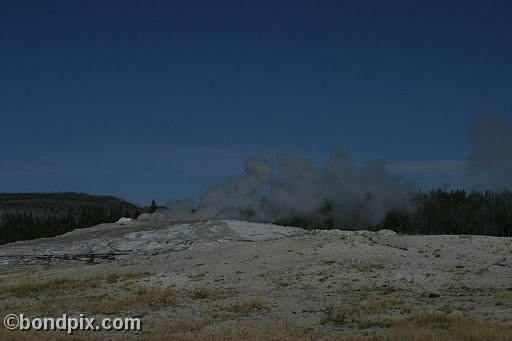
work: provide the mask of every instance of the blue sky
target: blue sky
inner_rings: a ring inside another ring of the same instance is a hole
[[[142,204],[154,198],[161,202],[184,196],[196,198],[204,188],[242,170],[242,161],[250,155],[273,157],[278,153],[309,158],[320,164],[336,147],[346,148],[358,164],[376,157],[386,160],[392,170],[433,186],[446,174],[457,173],[470,149],[468,137],[471,119],[482,113],[512,114],[512,43],[511,3],[506,1],[113,1],[0,1],[0,191],[79,191],[117,195]]]

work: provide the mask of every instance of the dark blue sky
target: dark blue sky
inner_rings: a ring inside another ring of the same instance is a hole
[[[222,180],[226,175],[241,172],[244,158],[254,155],[272,157],[277,153],[310,158],[319,164],[337,146],[348,149],[356,163],[379,157],[387,161],[393,171],[430,181],[458,169],[470,149],[468,137],[471,118],[484,112],[512,114],[512,24],[510,20],[512,5],[506,1],[108,1],[0,1],[0,191],[79,191],[114,194],[143,204],[153,198],[162,201],[183,196],[196,197],[208,185]]]

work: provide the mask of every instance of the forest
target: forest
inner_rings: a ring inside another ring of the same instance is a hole
[[[361,229],[376,230],[384,228],[393,230],[398,233],[405,234],[456,234],[501,236],[512,237],[512,192],[508,190],[498,191],[474,191],[469,193],[464,190],[455,190],[447,191],[438,189],[425,193],[419,192],[414,197],[411,210],[393,210],[387,213],[382,222],[371,225],[346,225],[337,223],[332,213],[332,204],[327,201],[318,214],[314,214],[314,220],[307,217],[292,217],[275,222],[282,225],[297,226],[310,229],[318,228],[329,229],[337,228],[342,229]],[[360,211],[365,212],[363,204]]]
[[[444,191],[439,189],[425,194],[418,194],[415,200],[416,209],[411,213],[396,211],[388,213],[382,225],[391,228],[398,233],[409,234],[457,234],[503,236],[508,237],[512,236],[512,191],[506,190],[497,192],[491,191],[477,191],[468,193],[464,190]]]
[[[26,240],[53,236],[65,233],[74,229],[87,227],[103,223],[114,222],[123,217],[137,217],[144,209],[126,201],[110,196],[102,196],[71,192],[69,193],[0,193],[0,244],[21,240]]]

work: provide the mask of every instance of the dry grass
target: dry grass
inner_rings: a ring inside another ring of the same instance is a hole
[[[19,310],[35,315],[45,314],[51,316],[64,312],[73,313],[104,314],[112,314],[124,312],[144,310],[156,310],[172,306],[187,299],[204,300],[223,299],[238,292],[233,289],[229,290],[220,288],[200,287],[189,289],[179,289],[172,286],[162,287],[147,287],[143,282],[135,283],[136,279],[146,276],[146,273],[107,273],[84,278],[61,278],[23,283],[14,283],[0,287],[10,309]]]
[[[380,264],[376,264],[368,262],[356,260],[353,260],[352,265],[351,263],[350,268],[352,268],[360,272],[365,273],[373,272],[384,269],[384,265]]]
[[[57,279],[41,282],[30,282],[13,284],[2,288],[3,292],[11,294],[17,297],[22,297],[39,295],[47,292],[56,291],[66,291],[78,289],[87,289],[96,287],[99,283],[91,279],[76,279],[65,278],[61,279]]]
[[[422,340],[512,340],[512,328],[484,322],[475,318],[467,316],[452,316],[437,314],[432,315],[417,315],[404,320],[393,321],[391,324],[390,332],[385,338],[389,340],[409,340],[411,341]]]
[[[37,296],[57,291],[63,291],[82,290],[93,289],[104,283],[108,283],[111,284],[120,281],[126,281],[143,277],[148,274],[142,273],[128,273],[124,274],[118,273],[109,273],[91,277],[75,279],[76,278],[62,278],[43,281],[17,283],[8,285],[1,287],[2,292],[10,294],[16,297]]]
[[[292,324],[284,324],[280,326],[261,324],[255,320],[239,320],[231,314],[220,320],[213,318],[207,314],[203,316],[190,319],[170,319],[164,315],[159,318],[143,319],[141,332],[103,332],[99,333],[77,332],[71,337],[65,333],[36,331],[21,332],[9,331],[4,328],[0,329],[0,340],[96,340],[101,339],[124,340],[305,340],[380,340],[384,341],[399,340],[417,341],[424,340],[511,340],[512,327],[485,322],[469,316],[451,316],[446,314],[414,315],[404,319],[382,319],[383,313],[397,302],[397,297],[386,300],[368,300],[359,305],[333,305],[328,308],[322,325],[313,325],[307,328]],[[148,288],[137,290],[125,297],[103,299],[97,298],[94,302],[84,303],[90,305],[87,311],[99,313],[103,311],[132,311],[136,307],[144,306],[153,310],[173,305],[181,298],[186,298],[190,291],[173,288],[164,288],[160,289]],[[255,312],[268,311],[267,305],[258,297],[227,306],[230,312],[245,316],[249,316]],[[215,291],[211,292],[207,290],[209,298],[216,296]]]
[[[109,314],[122,312],[144,307],[154,308],[166,307],[176,302],[178,297],[177,290],[171,287],[157,288],[146,288],[139,285],[134,285],[134,281],[149,274],[145,273],[106,273],[90,277],[82,278],[66,278],[54,279],[32,282],[10,284],[1,288],[5,298],[10,301],[9,306],[11,310],[20,310],[35,315],[45,314],[51,316],[65,311],[69,313]]]
[[[200,286],[202,287],[198,287],[190,289],[182,289],[185,296],[187,296],[194,300],[208,300],[212,299],[213,300],[224,299],[230,296],[235,295],[239,293],[237,289],[231,288],[223,288]]]
[[[171,287],[159,289],[151,288],[147,288],[139,289],[133,297],[137,302],[142,302],[149,306],[155,307],[162,306],[168,306],[176,302],[177,294],[177,290]]]
[[[339,324],[354,323],[362,321],[363,317],[367,317],[384,314],[393,308],[400,310],[403,301],[399,298],[393,297],[382,299],[377,299],[363,300],[358,296],[356,295],[346,302],[342,304],[334,304],[328,305],[325,309],[325,314],[319,323],[324,324]]]
[[[381,331],[370,337],[359,336],[354,333],[351,335],[344,335],[359,340],[381,340],[385,341],[392,340],[425,341],[432,340],[463,340],[467,341],[488,340],[512,340],[512,327],[488,323],[470,316],[452,316],[444,314],[426,314],[422,315],[415,315],[406,319],[362,320],[357,321],[357,329],[380,329]],[[324,321],[341,324],[345,323],[352,318],[349,310],[332,309],[327,309]]]
[[[188,274],[187,273],[187,277],[192,281],[198,281],[204,278],[206,274],[203,272],[198,272],[200,273]]]
[[[198,287],[200,288],[195,288],[189,291],[189,297],[195,300],[199,299],[202,300],[210,298],[213,298],[217,296],[217,292],[215,290],[205,287]]]
[[[142,340],[151,341],[169,340],[186,341],[190,340],[235,341],[245,340],[250,341],[273,340],[286,341],[291,340],[316,340],[324,338],[325,334],[321,332],[316,332],[297,326],[254,325],[253,326],[236,323],[232,324],[219,326],[213,324],[207,325],[197,330],[193,330],[189,332],[182,332],[183,326],[176,330],[174,326],[169,326],[163,325],[159,328],[151,331],[148,335],[143,337]]]
[[[343,324],[347,322],[351,316],[351,314],[350,309],[347,309],[346,307],[334,305],[329,305],[325,310],[325,315],[320,322],[322,324],[326,324],[330,323],[337,324]]]
[[[260,299],[256,298],[255,298],[245,301],[240,301],[234,304],[230,307],[230,310],[237,314],[242,315],[250,315],[255,312],[258,311],[268,310],[269,309],[267,305]]]
[[[335,271],[335,269],[331,267],[323,267],[318,273],[319,277],[320,275],[319,281],[322,282],[323,282],[329,279],[330,278],[334,277]]]
[[[154,309],[171,306],[177,302],[179,298],[177,290],[171,287],[167,288],[143,288],[119,294],[106,293],[89,296],[81,296],[80,299],[70,300],[69,297],[41,299],[28,304],[23,305],[23,311],[27,313],[38,314],[47,314],[51,316],[56,314],[60,314],[64,311],[70,313],[74,312],[78,313],[99,314],[113,314],[123,312],[131,311],[142,308],[149,308]]]
[[[500,290],[495,293],[496,300],[496,306],[501,306],[505,307],[512,308],[512,291],[506,290]]]
[[[219,324],[201,320],[176,320],[163,323],[152,322],[154,325],[147,328],[142,332],[136,333],[103,332],[101,336],[96,333],[77,332],[71,337],[65,333],[55,332],[30,331],[21,333],[0,329],[0,339],[5,340],[78,340],[95,340],[100,339],[123,340],[179,340],[210,340],[214,341],[221,340],[231,341],[240,340],[254,341],[258,340],[323,340],[384,341],[399,340],[416,341],[453,340],[476,341],[511,340],[511,328],[490,324],[474,318],[466,316],[456,317],[436,314],[434,315],[418,315],[402,320],[392,320],[368,322],[364,326],[370,328],[380,328],[381,332],[367,336],[351,331],[333,333],[320,328],[315,330],[293,325],[263,325],[255,322],[251,324],[245,324],[237,322]]]

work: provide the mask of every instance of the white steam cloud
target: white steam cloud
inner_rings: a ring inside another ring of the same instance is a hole
[[[320,224],[329,218],[335,226],[362,226],[379,223],[391,209],[411,210],[412,191],[410,186],[398,177],[391,175],[382,161],[373,161],[360,168],[354,166],[350,161],[346,152],[338,151],[331,155],[325,167],[315,167],[307,159],[278,159],[276,165],[266,159],[250,158],[245,163],[245,175],[228,177],[224,183],[210,187],[201,197],[197,207],[189,199],[181,199],[169,204],[168,209],[153,215],[150,219],[192,220],[213,219],[234,219],[264,222],[277,222],[294,218],[303,218]]]

